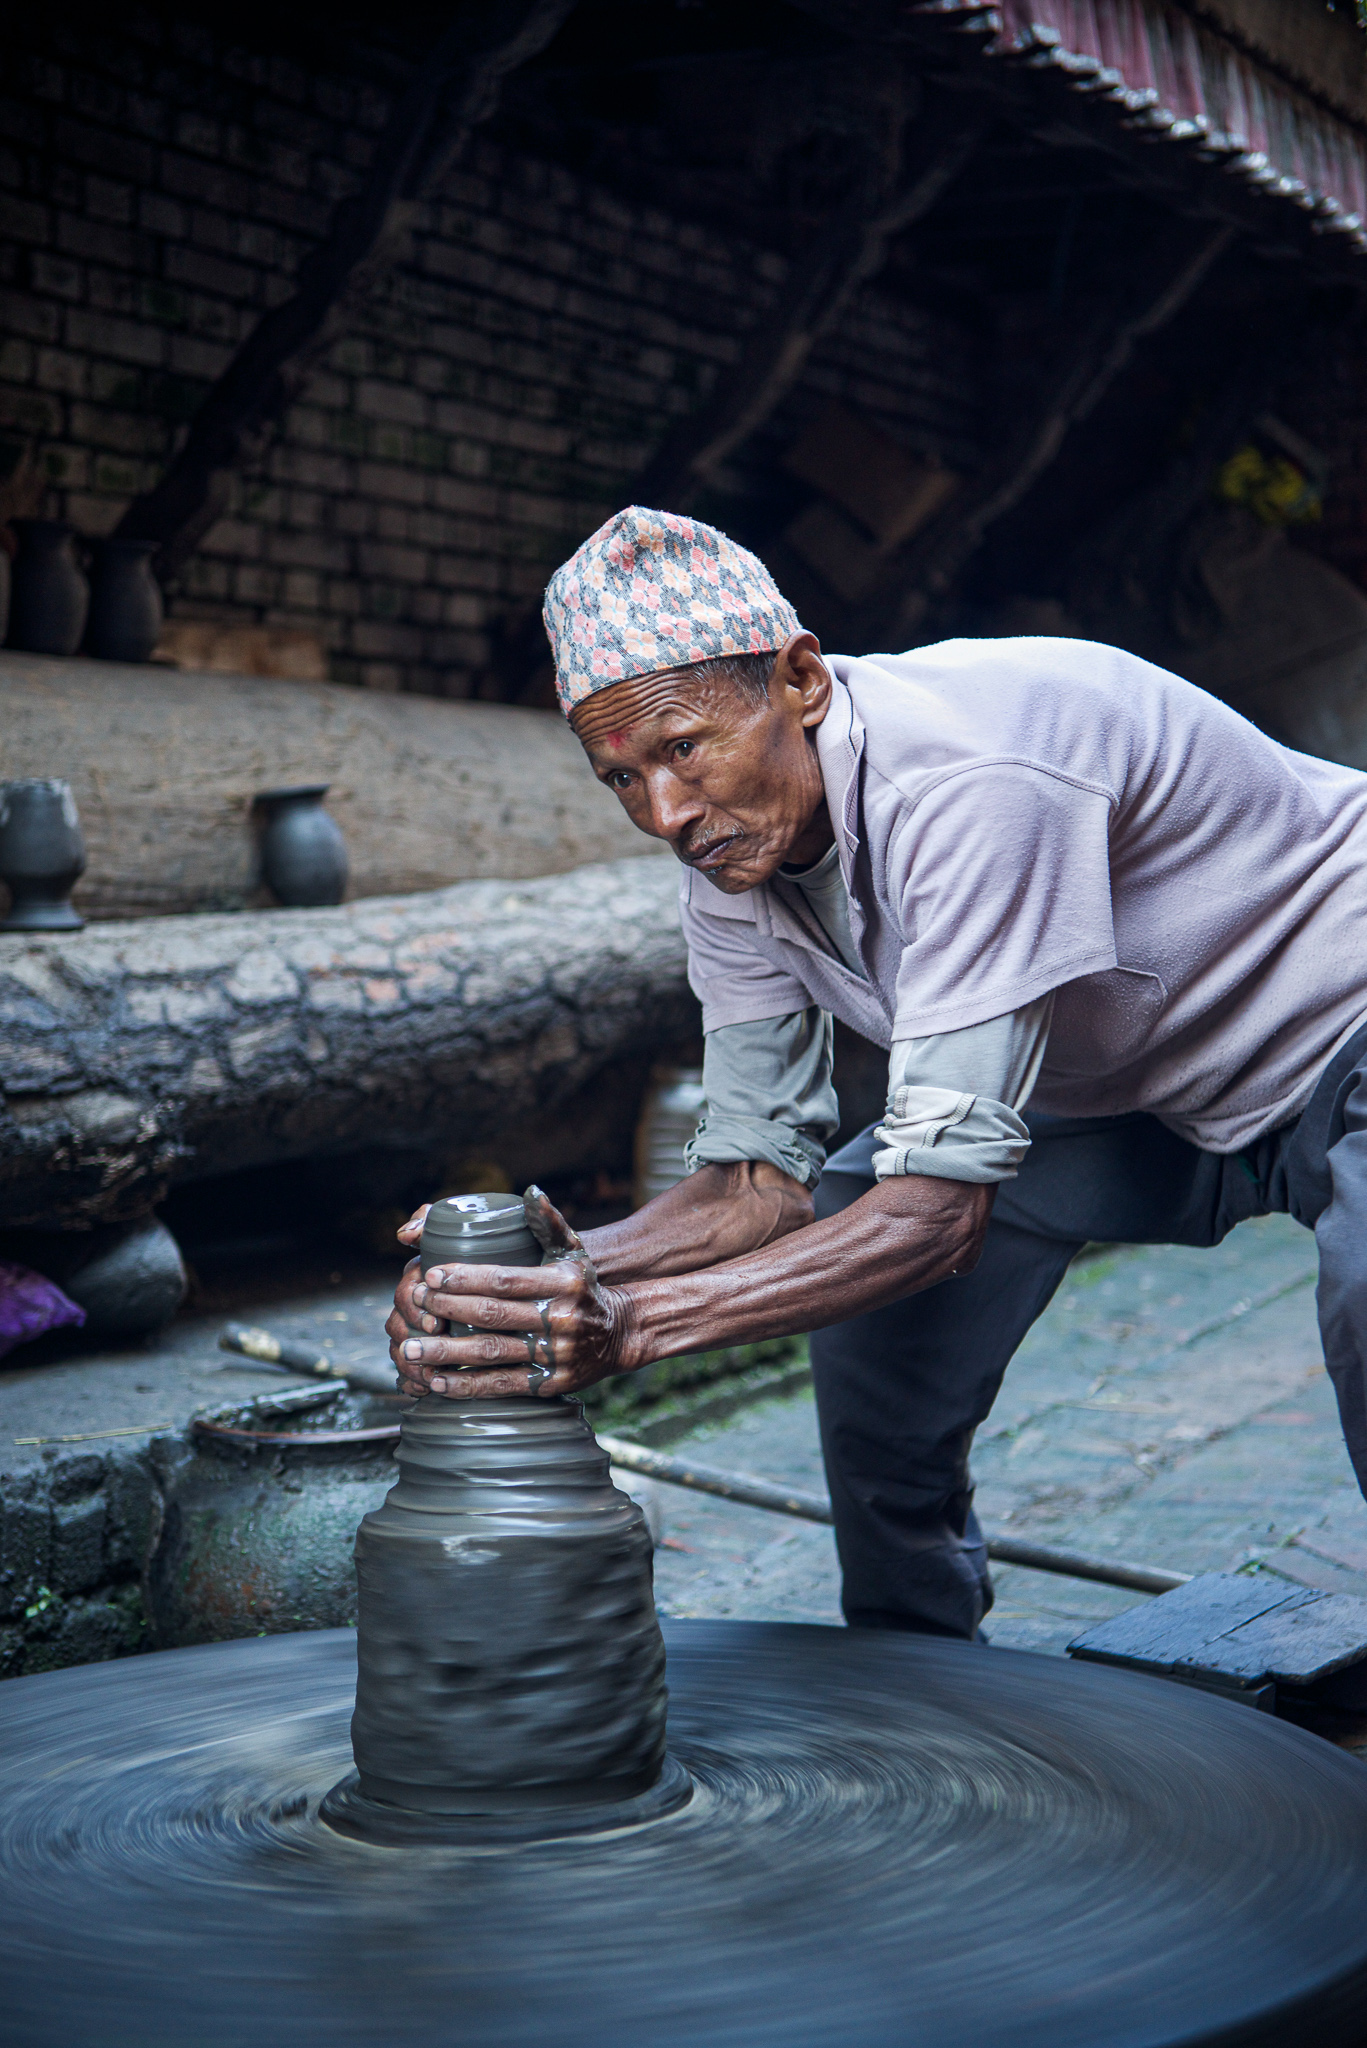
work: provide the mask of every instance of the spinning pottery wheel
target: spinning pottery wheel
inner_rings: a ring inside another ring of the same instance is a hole
[[[359,1629],[229,1642],[14,1681],[0,1688],[0,2017],[12,2048],[806,2048],[1159,2048],[1196,2043],[1360,2048],[1367,2014],[1367,1771],[1329,1746],[1252,1710],[1156,1679],[942,1640],[752,1623],[656,1623],[647,1532],[574,1402],[422,1400],[403,1417],[397,1484],[357,1535]],[[538,1258],[508,1197],[443,1202],[444,1258]]]
[[[0,1689],[0,2001],[13,2048],[325,2048],[546,2048],[1000,2048],[1361,2041],[1367,1934],[1367,1772],[1328,1745],[1254,1711],[1158,1680],[957,1643],[758,1623],[669,1623],[669,1744],[694,1784],[688,1804],[633,1829],[500,1847],[374,1846],[339,1834],[317,1818],[320,1799],[349,1767],[356,1642],[350,1631],[256,1639],[13,1681]]]

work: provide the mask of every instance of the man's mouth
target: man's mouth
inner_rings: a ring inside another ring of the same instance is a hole
[[[703,870],[717,866],[745,835],[740,831],[724,837],[711,840],[682,852],[680,856],[684,864]]]

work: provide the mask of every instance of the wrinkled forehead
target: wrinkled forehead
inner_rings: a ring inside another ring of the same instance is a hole
[[[667,671],[614,684],[584,700],[571,715],[572,727],[587,752],[594,757],[619,758],[650,745],[682,721],[724,721],[732,707],[737,718],[744,710],[737,692],[722,679]]]

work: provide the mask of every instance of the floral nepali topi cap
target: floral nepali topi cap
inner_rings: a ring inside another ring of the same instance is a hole
[[[613,683],[720,656],[775,651],[799,628],[798,617],[761,561],[710,524],[634,505],[615,514],[555,572],[546,588],[543,615],[555,662],[557,695],[566,717],[589,695]]]

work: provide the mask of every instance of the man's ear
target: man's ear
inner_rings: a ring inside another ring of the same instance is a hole
[[[801,705],[801,722],[804,728],[813,728],[823,721],[831,702],[830,676],[821,658],[819,641],[813,633],[804,630],[793,634],[778,652],[771,680],[771,696],[778,702],[780,692],[786,689],[794,691]]]

